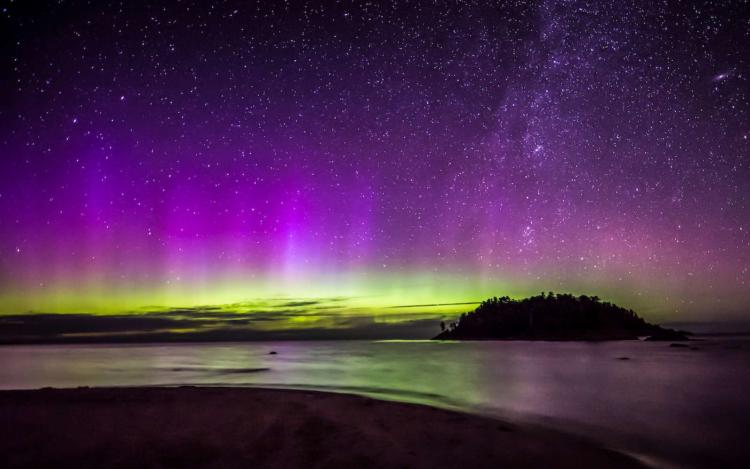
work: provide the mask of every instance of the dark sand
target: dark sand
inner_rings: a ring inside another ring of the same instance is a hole
[[[624,456],[571,437],[533,427],[526,427],[491,419],[416,405],[389,402],[349,395],[317,392],[236,388],[115,388],[21,391],[0,391],[0,451],[3,467],[248,467],[352,467],[468,468],[487,467],[638,467],[636,462]]]

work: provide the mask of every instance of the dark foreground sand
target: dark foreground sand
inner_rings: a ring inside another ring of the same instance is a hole
[[[527,428],[490,419],[422,406],[381,401],[357,396],[317,392],[255,389],[182,387],[178,388],[115,388],[21,391],[0,391],[0,451],[3,467],[301,467],[398,467],[421,468],[456,467],[468,468],[487,467],[636,467],[637,463],[624,456],[566,436],[536,428]]]

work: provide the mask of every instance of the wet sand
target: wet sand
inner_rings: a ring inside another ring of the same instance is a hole
[[[232,388],[180,387],[176,388],[90,388],[0,392],[0,445],[5,467],[220,467],[224,468],[393,467],[425,468],[448,467],[640,467],[637,462],[621,454],[598,447],[592,443],[540,428],[507,423],[493,419],[417,405],[391,402],[350,395],[309,391]]]

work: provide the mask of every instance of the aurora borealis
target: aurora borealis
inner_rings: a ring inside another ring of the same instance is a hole
[[[466,304],[494,295],[523,296],[549,290],[594,294],[632,308],[651,321],[747,320],[750,303],[750,19],[743,1],[670,3],[609,1],[307,3],[297,2],[4,2],[2,12],[2,100],[0,124],[0,314],[63,313],[124,316],[182,308],[208,316],[215,310],[230,311],[257,329],[347,327],[353,317],[380,323],[415,321],[471,309]]]

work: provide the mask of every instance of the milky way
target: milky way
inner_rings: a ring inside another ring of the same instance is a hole
[[[0,116],[0,313],[27,311],[109,313],[148,307],[214,305],[268,298],[344,298],[347,305],[337,315],[363,308],[385,318],[404,313],[398,306],[477,301],[489,295],[524,295],[548,290],[595,294],[633,308],[652,320],[684,320],[743,317],[750,305],[750,23],[746,1],[670,4],[629,1],[454,3],[347,3],[255,5],[238,2],[99,2],[5,3],[2,15],[2,110]],[[415,315],[435,310],[417,306]]]

